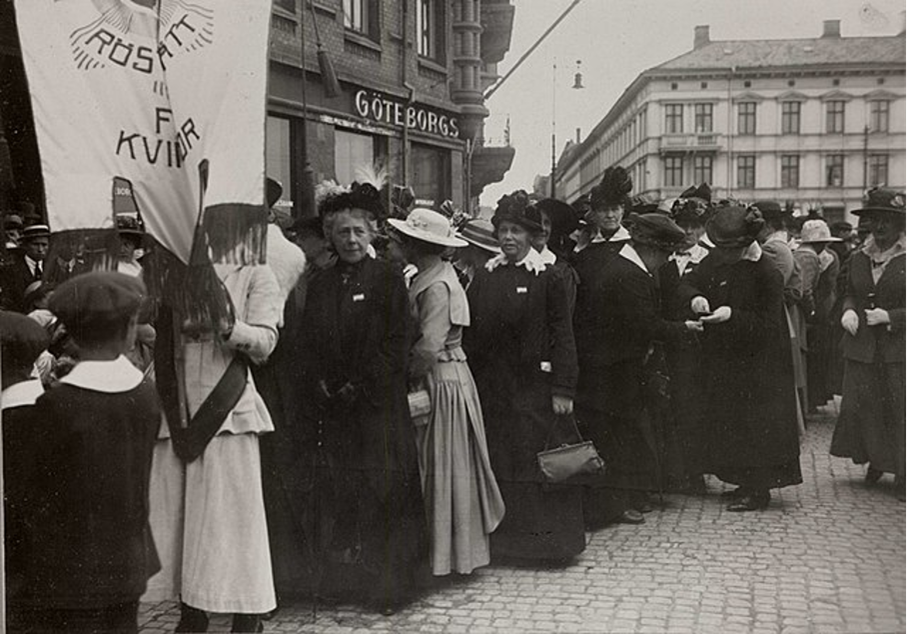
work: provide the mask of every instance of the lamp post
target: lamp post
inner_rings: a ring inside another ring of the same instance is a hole
[[[555,58],[552,69],[552,117],[551,150],[550,193],[550,198],[556,198],[556,172],[557,160],[556,137],[556,107],[557,85],[557,63]],[[582,74],[580,70],[581,64],[581,60],[576,60],[576,71],[574,75],[574,83],[571,89],[583,89]]]

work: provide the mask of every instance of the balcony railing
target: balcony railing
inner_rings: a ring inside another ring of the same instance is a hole
[[[660,152],[685,151],[715,151],[720,149],[719,140],[719,135],[716,133],[691,133],[687,134],[667,134],[660,137]]]

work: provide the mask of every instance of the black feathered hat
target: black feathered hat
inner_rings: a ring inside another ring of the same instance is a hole
[[[542,232],[542,223],[541,212],[531,200],[525,190],[518,190],[499,199],[492,221],[496,234],[501,222],[508,221],[521,225],[531,233],[536,234]]]
[[[606,169],[599,184],[592,189],[590,201],[593,209],[600,209],[620,205],[626,208],[629,202],[629,195],[633,187],[632,179],[626,169],[620,166],[613,166]]]
[[[568,235],[577,229],[579,225],[579,220],[576,212],[572,206],[553,198],[546,198],[535,203],[537,207],[543,211],[549,218],[552,225],[551,232],[553,236]]]

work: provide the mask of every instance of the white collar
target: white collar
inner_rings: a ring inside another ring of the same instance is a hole
[[[546,245],[539,253],[540,257],[547,267],[556,263],[557,257]]]
[[[43,385],[39,379],[31,379],[13,385],[3,390],[0,396],[0,409],[5,409],[22,406],[34,405],[36,401],[44,392]]]
[[[61,383],[65,383],[76,387],[106,393],[118,393],[130,391],[136,387],[142,382],[144,375],[125,356],[121,355],[116,359],[112,361],[81,361],[73,368],[71,372],[61,379]]]
[[[594,243],[627,241],[631,239],[631,237],[627,229],[622,224],[617,231],[609,238],[604,238],[600,233],[591,241]]]
[[[33,259],[29,256],[25,254],[24,259],[31,273],[34,274],[36,269],[40,268],[40,263],[36,260]]]
[[[649,271],[632,244],[628,243],[623,246],[619,252],[620,256],[639,267],[644,272],[651,277],[652,275]]]
[[[779,230],[774,232],[767,236],[764,242],[774,241],[783,242],[786,246],[789,242],[788,233],[784,230]]]
[[[518,267],[522,266],[528,271],[536,275],[545,270],[547,266],[539,252],[530,247],[526,256],[514,265]],[[486,270],[490,272],[502,264],[507,262],[505,255],[502,253],[488,260],[485,265]]]
[[[754,262],[758,262],[761,258],[763,252],[761,246],[754,240],[745,250],[741,258],[742,260],[746,260]]]
[[[709,249],[715,248],[715,245],[705,233],[699,241],[699,244],[703,246],[704,248]]]

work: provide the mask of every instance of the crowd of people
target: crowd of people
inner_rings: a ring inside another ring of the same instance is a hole
[[[436,579],[465,575],[494,561],[559,565],[584,551],[587,533],[615,523],[641,524],[666,492],[708,495],[706,474],[734,486],[721,493],[732,513],[767,509],[772,489],[800,484],[799,447],[809,413],[842,399],[830,453],[867,466],[867,484],[893,473],[900,500],[904,500],[905,193],[879,187],[868,192],[857,226],[826,222],[820,212],[797,216],[776,201],[714,201],[705,183],[667,201],[634,195],[627,171],[612,166],[591,193],[570,204],[517,191],[500,199],[490,220],[395,204],[378,181],[319,187],[318,216],[267,228],[267,264],[245,264],[233,257],[214,261],[215,289],[231,310],[204,324],[147,295],[141,254],[149,244],[137,216],[118,219],[119,250],[106,271],[93,271],[77,246],[52,250],[53,266],[44,269],[54,237],[46,225],[5,216],[6,246],[0,274],[7,593],[11,631],[136,631],[138,601],[179,600],[178,632],[206,632],[210,613],[232,613],[232,632],[260,631],[281,600],[303,597],[319,602],[357,600],[389,615]],[[538,453],[591,439],[605,469],[554,483],[539,468]],[[268,179],[268,206],[280,199],[280,185]]]

